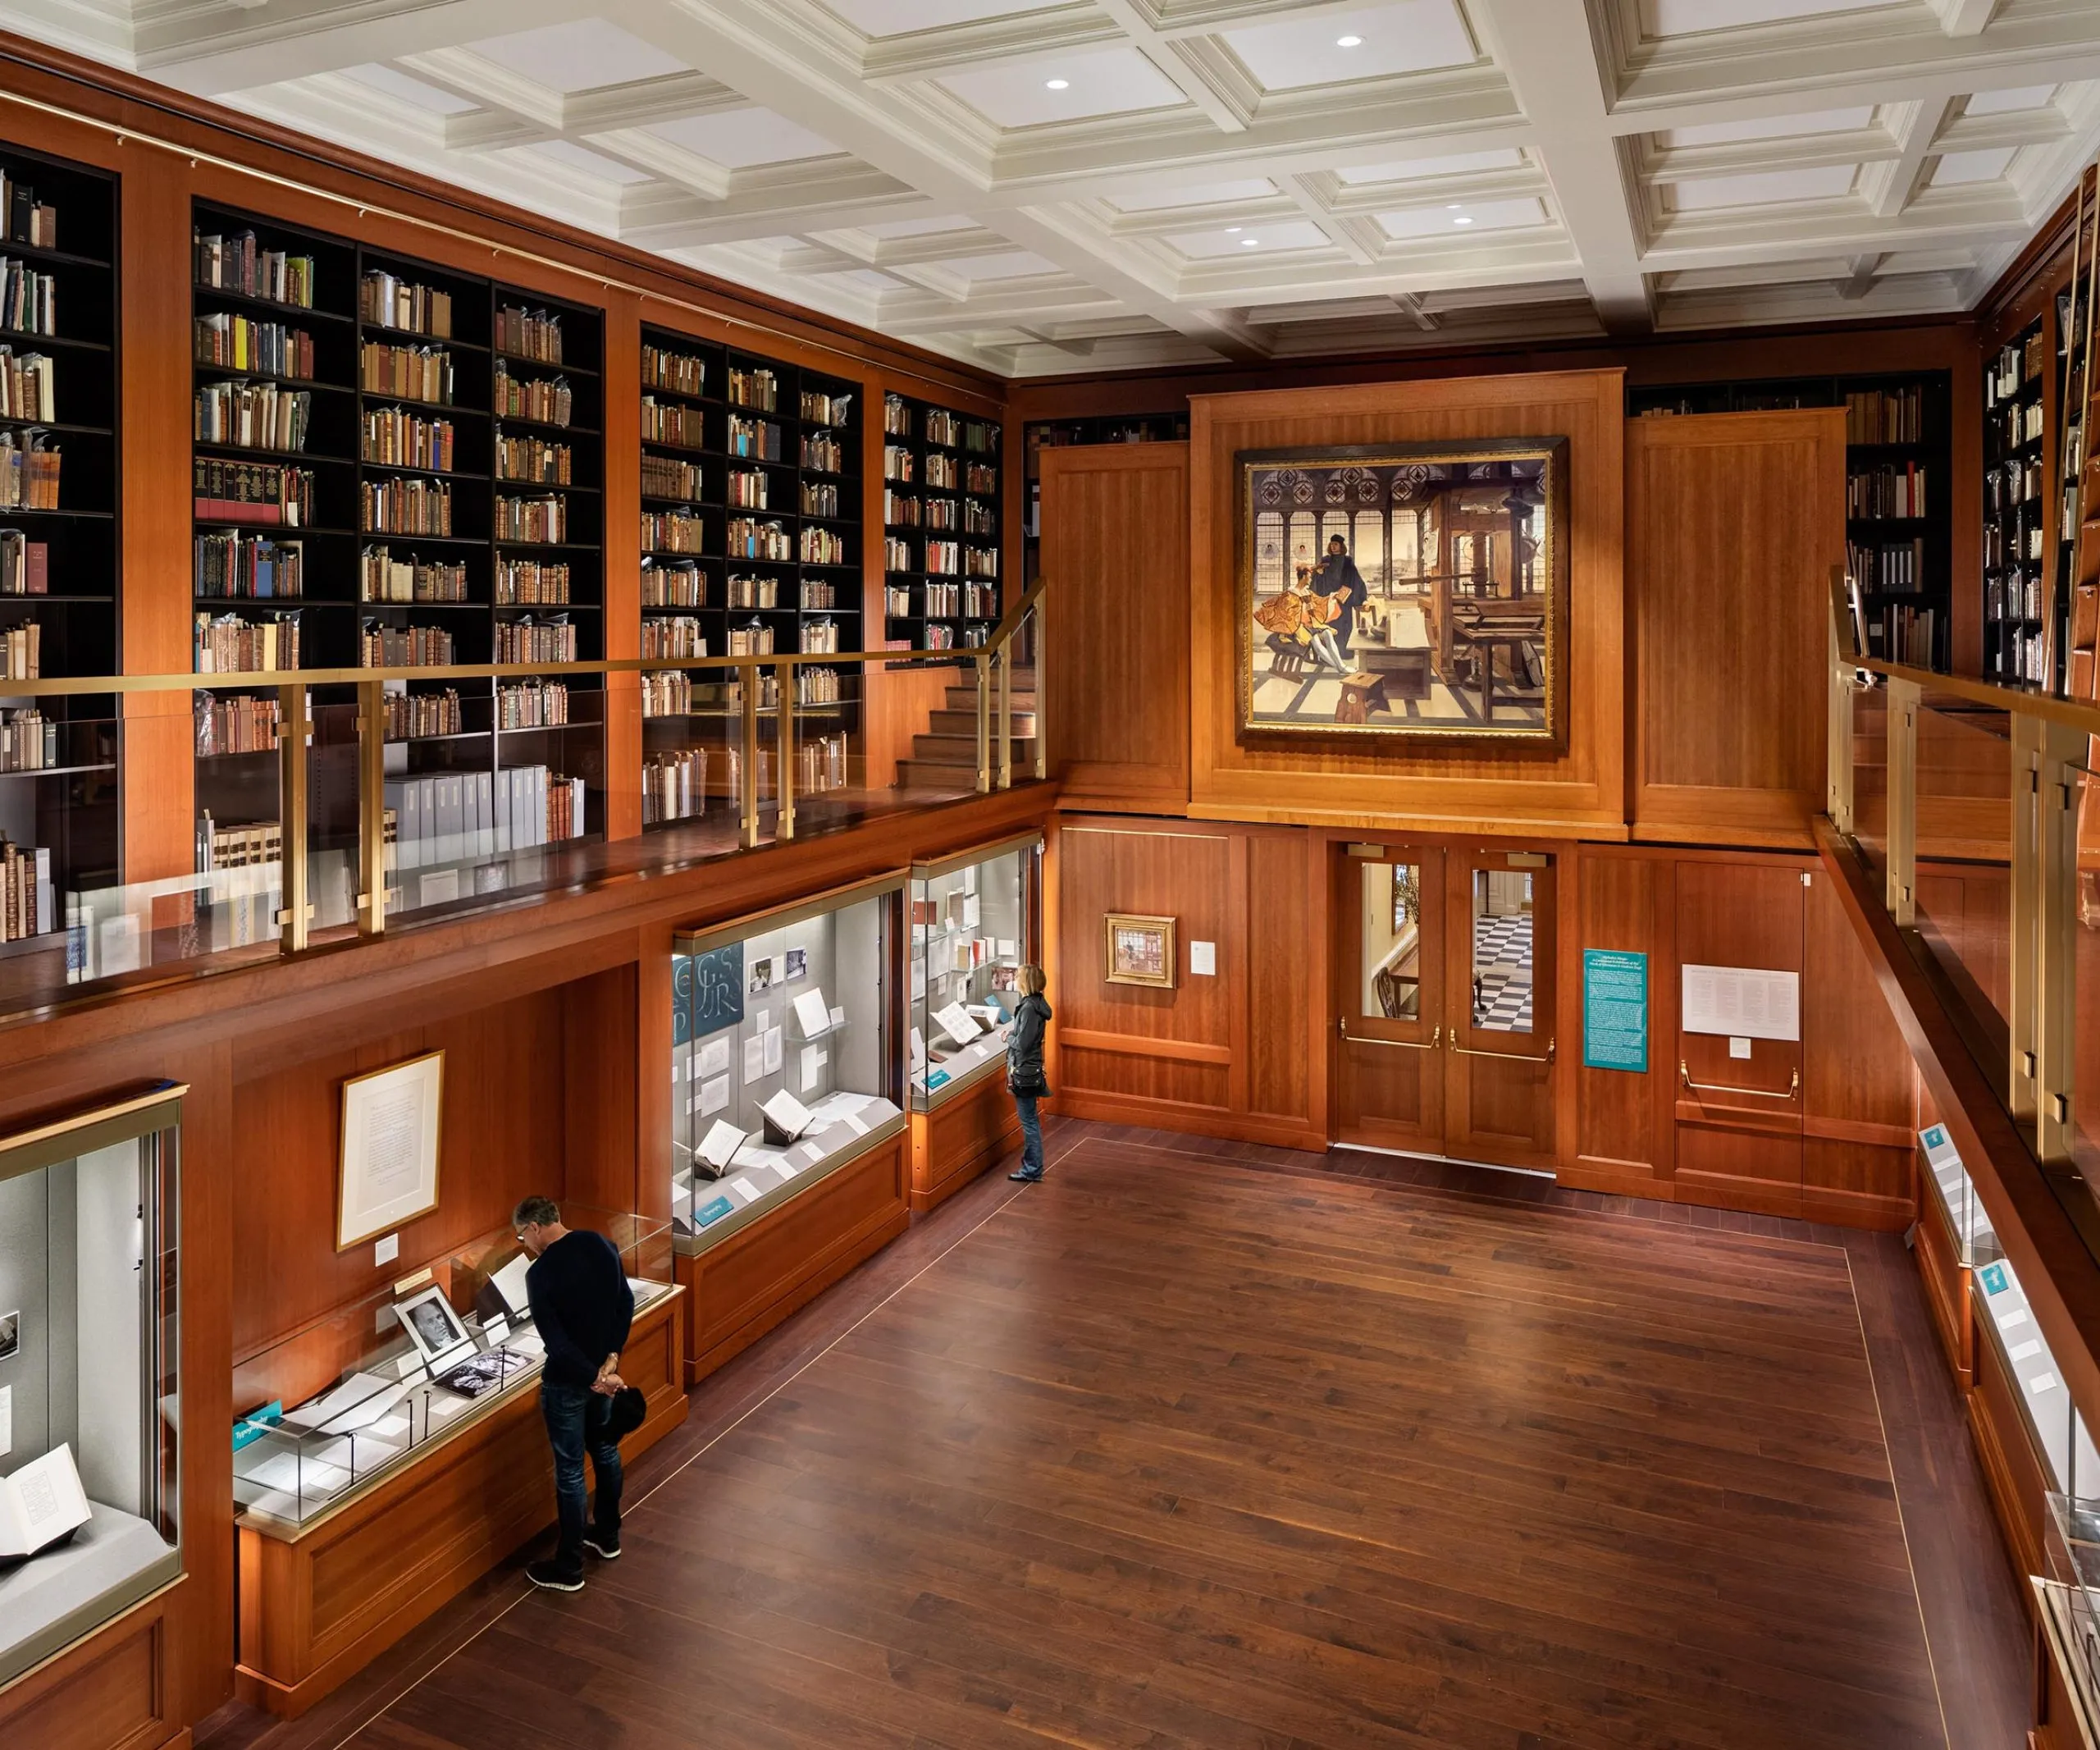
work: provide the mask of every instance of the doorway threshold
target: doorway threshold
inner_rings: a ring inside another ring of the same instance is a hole
[[[1327,1146],[1328,1153],[1345,1152],[1365,1153],[1388,1158],[1422,1161],[1440,1164],[1453,1165],[1557,1182],[1557,1177],[1552,1171],[1521,1167],[1510,1165],[1421,1151],[1386,1148],[1358,1143],[1331,1142]]]

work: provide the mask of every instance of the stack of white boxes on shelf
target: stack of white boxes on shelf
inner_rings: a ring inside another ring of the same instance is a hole
[[[436,870],[582,836],[585,820],[584,780],[552,774],[542,765],[499,770],[430,774],[387,780],[385,799],[399,821],[395,866],[400,872]],[[455,881],[434,884],[427,875],[420,884],[420,904],[459,896]]]

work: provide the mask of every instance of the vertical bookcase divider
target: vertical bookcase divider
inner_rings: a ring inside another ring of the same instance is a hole
[[[199,671],[603,660],[603,313],[201,201],[194,210],[195,663]],[[534,879],[520,855],[604,831],[605,783],[602,677],[389,682],[385,702],[388,828],[395,846],[390,908],[412,911]],[[273,863],[280,857],[276,696],[235,680],[198,698],[198,869]],[[348,922],[355,908],[357,703],[353,688],[313,689],[309,814],[316,928]],[[231,925],[236,934],[270,927],[258,911]]]
[[[0,955],[62,950],[68,892],[115,882],[120,866],[116,701],[109,696],[40,699],[8,695],[7,680],[113,674],[119,659],[120,528],[118,179],[100,171],[8,144],[0,146]]]

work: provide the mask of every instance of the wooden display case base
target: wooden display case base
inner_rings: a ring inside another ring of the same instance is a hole
[[[903,1232],[910,1222],[907,1202],[910,1133],[903,1130],[829,1174],[821,1181],[697,1256],[678,1255],[675,1279],[687,1291],[684,1315],[688,1321],[686,1383],[696,1383]]]
[[[1928,1192],[1922,1195],[1914,1249],[1930,1318],[1962,1392],[1970,1391],[1975,1381],[1975,1335],[1972,1309],[1972,1273],[1961,1261],[1958,1245],[1938,1200]]]
[[[171,1602],[188,1581],[178,1579],[77,1644],[29,1671],[0,1691],[0,1744],[43,1750],[187,1750],[192,1734],[168,1719],[171,1688],[168,1646]]]
[[[914,1113],[911,1123],[912,1152],[910,1209],[915,1218],[928,1213],[1020,1145],[1020,1121],[1002,1070],[995,1066],[979,1080],[924,1113]]]
[[[240,1700],[285,1718],[296,1718],[552,1522],[553,1469],[535,1387],[440,1441],[377,1487],[287,1539],[244,1527],[239,1528],[239,1658],[235,1687]],[[622,1359],[623,1376],[645,1392],[650,1410],[643,1426],[621,1444],[623,1460],[638,1455],[684,1420],[682,1295],[676,1291],[638,1314]]]

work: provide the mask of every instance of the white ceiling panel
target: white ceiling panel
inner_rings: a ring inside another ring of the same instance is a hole
[[[1403,0],[1400,3],[1226,31],[1224,40],[1264,90],[1290,90],[1466,64],[1477,58],[1477,48],[1454,0]]]
[[[62,21],[92,11],[102,42],[149,44],[145,76],[527,208],[998,372],[1020,374],[1308,357],[1336,347],[1954,312],[1973,306],[2100,145],[2100,0],[33,0],[8,11],[9,26],[72,48]]]

